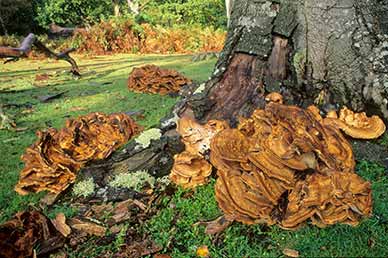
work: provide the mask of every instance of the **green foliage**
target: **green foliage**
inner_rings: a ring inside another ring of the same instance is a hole
[[[81,0],[38,0],[35,6],[36,14],[35,20],[39,23],[38,24],[44,28],[48,28],[51,23],[55,23],[60,25],[73,27],[74,26],[100,22],[99,21],[113,13],[112,0],[87,0],[89,1]]]
[[[56,204],[54,206],[50,208],[50,211],[44,210],[45,215],[51,219],[54,219],[58,213],[63,213],[67,219],[72,217],[76,215],[78,211],[78,210],[66,204],[60,204],[62,205]]]
[[[36,0],[0,0],[0,35],[3,35],[7,33],[11,34],[13,33],[24,34],[30,32],[34,25],[33,19],[34,15],[33,8],[33,4]]]
[[[227,20],[226,18],[225,1],[223,0],[153,0],[148,3],[139,15],[138,20],[141,22],[146,22],[154,24],[158,24],[163,26],[184,25],[191,25],[212,26],[216,28],[225,28]]]

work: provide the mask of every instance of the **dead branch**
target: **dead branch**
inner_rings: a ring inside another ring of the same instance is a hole
[[[71,64],[71,72],[75,75],[80,76],[79,68],[76,62],[70,55],[71,51],[72,53],[76,49],[72,48],[67,49],[60,53],[56,53],[47,48],[42,42],[38,40],[36,36],[31,32],[22,42],[18,48],[0,46],[0,58],[9,58],[4,63],[12,61],[16,61],[20,58],[28,57],[29,53],[31,52],[32,46],[35,46],[40,52],[44,53],[47,57],[51,57],[57,60],[63,60]]]
[[[76,32],[81,31],[86,31],[86,29],[84,28],[79,28],[75,27],[75,28],[66,27],[62,27],[55,24],[52,24],[50,25],[49,36],[58,37],[69,37],[75,34]]]

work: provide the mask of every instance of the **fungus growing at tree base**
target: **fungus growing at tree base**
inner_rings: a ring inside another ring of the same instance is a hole
[[[271,225],[276,224],[285,229],[296,229],[309,221],[313,224],[322,227],[338,223],[357,225],[363,217],[369,217],[372,212],[371,184],[355,174],[355,162],[351,145],[339,129],[353,137],[367,139],[379,137],[385,130],[385,125],[379,117],[368,118],[364,113],[356,114],[345,108],[341,110],[339,118],[332,112],[325,118],[321,117],[319,109],[313,105],[305,109],[294,106],[283,105],[283,100],[280,94],[270,94],[266,99],[268,103],[264,109],[258,109],[248,118],[241,118],[237,129],[232,129],[224,125],[206,139],[210,144],[210,162],[217,170],[218,177],[215,187],[215,195],[219,206],[228,218],[247,224],[261,223]],[[189,182],[190,176],[204,175],[200,167],[209,169],[205,164],[199,165],[199,161],[193,163],[194,157],[189,155],[201,153],[202,142],[208,125],[201,126],[194,121],[183,118],[178,122],[178,131],[181,135],[186,146],[186,152],[178,155],[171,176],[174,182],[180,185],[194,187],[194,183]],[[201,177],[200,184],[206,183]],[[223,121],[216,121],[221,126]],[[183,165],[185,169],[178,169]]]

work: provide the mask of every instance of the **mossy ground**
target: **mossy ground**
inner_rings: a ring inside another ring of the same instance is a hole
[[[66,63],[54,61],[25,60],[0,66],[0,104],[18,104],[5,109],[6,113],[12,116],[19,127],[25,127],[29,129],[22,132],[0,131],[0,222],[4,221],[17,211],[25,209],[29,204],[35,205],[41,195],[22,197],[15,194],[13,188],[18,179],[18,174],[23,165],[19,158],[26,148],[36,140],[35,131],[50,126],[58,128],[64,125],[64,121],[68,118],[96,111],[109,113],[114,112],[144,110],[145,119],[137,122],[148,128],[158,123],[159,119],[165,115],[176,101],[173,97],[130,93],[126,87],[126,80],[132,68],[147,63],[151,63],[178,70],[196,81],[205,81],[211,73],[215,60],[192,63],[190,56],[147,56],[118,55],[92,58],[76,56],[84,76],[77,81],[67,73],[68,67]],[[282,257],[282,249],[287,248],[298,250],[303,257],[388,257],[388,177],[384,167],[366,161],[358,162],[357,171],[364,178],[372,182],[374,202],[374,213],[372,217],[363,221],[359,227],[341,225],[320,229],[309,225],[300,230],[293,232],[283,230],[278,227],[248,226],[235,223],[219,236],[211,237],[205,235],[203,226],[193,226],[197,221],[214,219],[221,214],[215,201],[213,188],[214,182],[193,191],[179,191],[164,200],[164,209],[140,229],[151,233],[155,241],[164,247],[164,251],[177,258],[194,257],[196,248],[203,245],[208,245],[212,257]],[[123,240],[119,235],[114,243],[108,246],[97,247],[86,242],[76,255],[70,251],[70,257],[96,256],[100,253],[109,250],[113,251],[118,249]],[[67,205],[60,205],[53,208],[48,216],[52,217],[59,212],[63,212],[70,217],[76,212]],[[49,103],[41,103],[36,97],[65,91],[64,96]],[[35,81],[36,74],[49,74],[48,81]],[[25,103],[33,107],[33,113],[26,113],[27,107]]]

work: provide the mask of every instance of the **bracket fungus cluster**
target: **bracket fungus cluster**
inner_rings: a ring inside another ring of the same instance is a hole
[[[318,108],[312,106],[304,110],[298,107],[284,105],[278,95],[272,94],[265,99],[270,102],[263,110],[256,110],[249,119],[241,118],[237,129],[226,129],[217,134],[211,141],[211,162],[217,169],[218,177],[215,188],[217,202],[224,213],[235,220],[248,224],[265,223],[270,225],[277,224],[286,229],[295,229],[309,220],[314,224],[321,227],[337,223],[356,225],[363,216],[370,216],[372,208],[371,186],[354,172],[355,163],[351,146],[339,129],[353,137],[368,139],[380,136],[385,130],[384,123],[377,117],[368,118],[365,114],[355,114],[347,109],[342,109],[338,119],[331,113],[329,118],[322,118]]]
[[[174,70],[163,69],[155,65],[147,65],[138,68],[134,68],[129,77],[128,82],[128,88],[132,91],[140,93],[152,93],[156,94],[165,95],[171,93],[178,93],[183,85],[191,84],[191,80],[185,77],[181,74]]]
[[[88,162],[94,160],[106,159],[111,153],[138,133],[140,129],[128,115],[124,114],[116,114],[106,115],[102,113],[92,113],[75,119],[69,119],[66,123],[66,127],[58,130],[52,128],[46,131],[38,131],[37,135],[39,139],[30,147],[26,151],[22,158],[25,164],[25,168],[21,171],[19,181],[15,188],[18,193],[24,195],[30,192],[38,192],[46,190],[53,193],[59,193],[66,189],[69,185],[75,181],[77,172]]]
[[[174,164],[170,175],[170,179],[177,184],[185,188],[191,188],[207,183],[212,171],[212,167],[205,157],[209,150],[210,146],[210,141],[214,135],[228,127],[226,122],[214,120],[210,120],[207,124],[203,126],[197,123],[193,120],[184,116],[178,122],[177,130],[180,135],[185,146],[185,151],[174,156]]]
[[[325,124],[333,126],[342,130],[346,134],[354,138],[361,139],[374,139],[379,137],[386,131],[386,127],[383,121],[377,116],[367,117],[366,112],[359,113],[355,113],[347,108],[340,109],[339,117],[335,111],[329,112],[328,116],[324,120]]]
[[[218,176],[215,188],[215,195],[219,206],[229,219],[248,224],[264,223],[270,225],[277,224],[284,229],[296,229],[310,220],[312,224],[322,227],[338,223],[357,225],[362,217],[370,216],[372,211],[371,184],[355,174],[355,162],[351,146],[340,130],[354,138],[368,139],[380,137],[386,129],[382,120],[375,116],[368,118],[365,113],[356,114],[346,108],[342,109],[339,116],[334,112],[330,112],[326,118],[322,117],[319,109],[314,106],[303,109],[295,106],[283,105],[282,95],[273,92],[266,97],[267,104],[265,108],[256,110],[250,118],[241,118],[237,129],[231,129],[224,121],[210,121],[205,125],[200,125],[191,119],[183,117],[178,122],[177,130],[180,134],[187,151],[175,156],[175,163],[170,176],[174,182],[185,187],[193,187],[207,182],[207,178],[211,173],[212,166],[216,167]],[[205,159],[210,150],[210,165]]]

